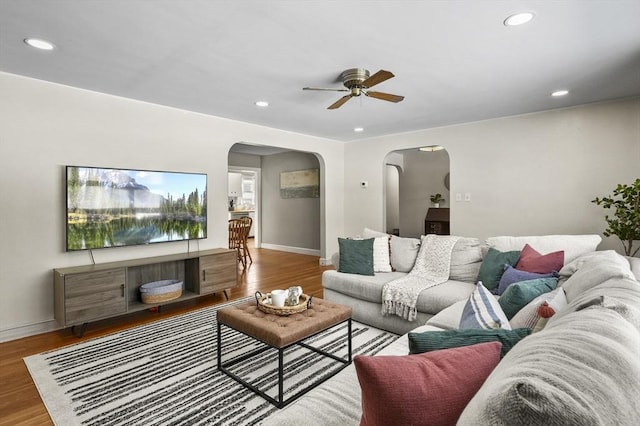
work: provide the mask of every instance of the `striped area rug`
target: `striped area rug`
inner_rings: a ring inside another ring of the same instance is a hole
[[[216,368],[216,313],[219,308],[252,299],[243,300],[206,308],[55,350],[28,357],[24,360],[54,423],[63,426],[80,425],[250,425],[257,424],[277,410],[274,406],[220,372]],[[296,345],[285,352],[285,398],[303,384],[319,379],[341,364]],[[273,396],[277,393],[276,373],[277,351],[271,349],[242,364],[235,372],[246,377]],[[397,338],[394,334],[353,322],[353,354],[374,354]],[[342,324],[306,341],[342,357],[346,356],[346,324]],[[223,326],[224,359],[255,349],[260,343]]]

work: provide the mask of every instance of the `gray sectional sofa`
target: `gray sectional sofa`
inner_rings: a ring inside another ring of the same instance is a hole
[[[411,270],[417,254],[421,239],[390,236],[391,255],[390,262],[396,271],[376,273],[372,276],[343,273],[336,270],[325,271],[323,278],[324,299],[337,303],[352,306],[354,320],[399,334],[407,333],[419,324],[423,324],[439,312],[458,301],[467,299],[476,287],[477,279],[484,255],[490,246],[502,251],[519,250],[528,243],[544,254],[562,249],[565,253],[565,262],[569,262],[582,254],[594,251],[602,239],[596,235],[553,235],[547,236],[513,237],[507,236],[491,237],[483,244],[476,238],[462,237],[454,246],[451,255],[450,276],[447,282],[423,291],[417,300],[418,318],[413,322],[406,321],[398,316],[382,316],[382,287],[388,282],[405,275]],[[363,238],[384,237],[388,235],[365,228],[363,232]],[[333,266],[339,265],[339,254],[334,254],[332,260]]]
[[[503,251],[522,248],[527,242],[543,253],[559,250],[565,250],[565,263],[559,274],[558,284],[566,295],[567,306],[551,317],[543,329],[524,338],[500,361],[461,413],[457,425],[529,425],[534,424],[557,425],[639,425],[640,414],[640,319],[640,259],[624,257],[612,251],[594,251],[600,240],[599,236],[542,236],[538,237],[491,237],[481,246],[472,239],[467,240],[457,248],[476,247],[482,255],[489,245]],[[427,297],[421,297],[419,319],[410,324],[402,324],[400,319],[382,316],[378,290],[384,282],[403,273],[394,272],[368,277],[346,276],[335,271],[326,271],[323,280],[326,299],[352,306],[354,319],[378,327],[404,333],[395,341],[376,355],[406,356],[409,352],[409,336],[404,330],[410,329],[414,333],[458,328],[465,301],[474,290],[471,282],[450,280]],[[356,425],[360,423],[362,412],[361,390],[355,366],[352,365],[266,420],[264,425]],[[425,404],[423,424],[430,424],[430,407]],[[470,261],[467,269],[480,267]]]

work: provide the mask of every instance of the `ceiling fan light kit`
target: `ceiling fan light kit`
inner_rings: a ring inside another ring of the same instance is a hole
[[[361,68],[353,68],[341,72],[341,78],[346,89],[338,88],[324,88],[304,87],[303,90],[321,90],[328,91],[349,92],[349,94],[344,96],[327,108],[330,109],[337,109],[353,97],[357,97],[363,94],[366,96],[387,101],[396,103],[403,100],[404,96],[395,95],[387,93],[367,91],[368,89],[395,76],[390,71],[380,70],[371,76],[368,70]]]

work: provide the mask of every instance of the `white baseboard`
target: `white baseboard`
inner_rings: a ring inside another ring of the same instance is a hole
[[[0,330],[0,343],[40,334],[49,332],[61,329],[61,328],[55,320],[11,328]]]
[[[320,266],[330,266],[332,265],[332,261],[331,258],[320,258],[319,262]]]
[[[301,254],[307,255],[320,256],[320,250],[316,250],[312,249],[296,247],[286,246],[273,244],[263,243],[261,244],[261,248],[266,249],[276,250]]]

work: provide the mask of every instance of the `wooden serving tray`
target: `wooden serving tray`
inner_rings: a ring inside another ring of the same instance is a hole
[[[305,311],[311,304],[311,300],[313,296],[310,296],[306,294],[302,294],[299,298],[299,303],[294,306],[289,306],[277,307],[269,303],[270,299],[270,292],[263,296],[261,292],[257,291],[255,295],[258,309],[266,313],[286,316]]]

